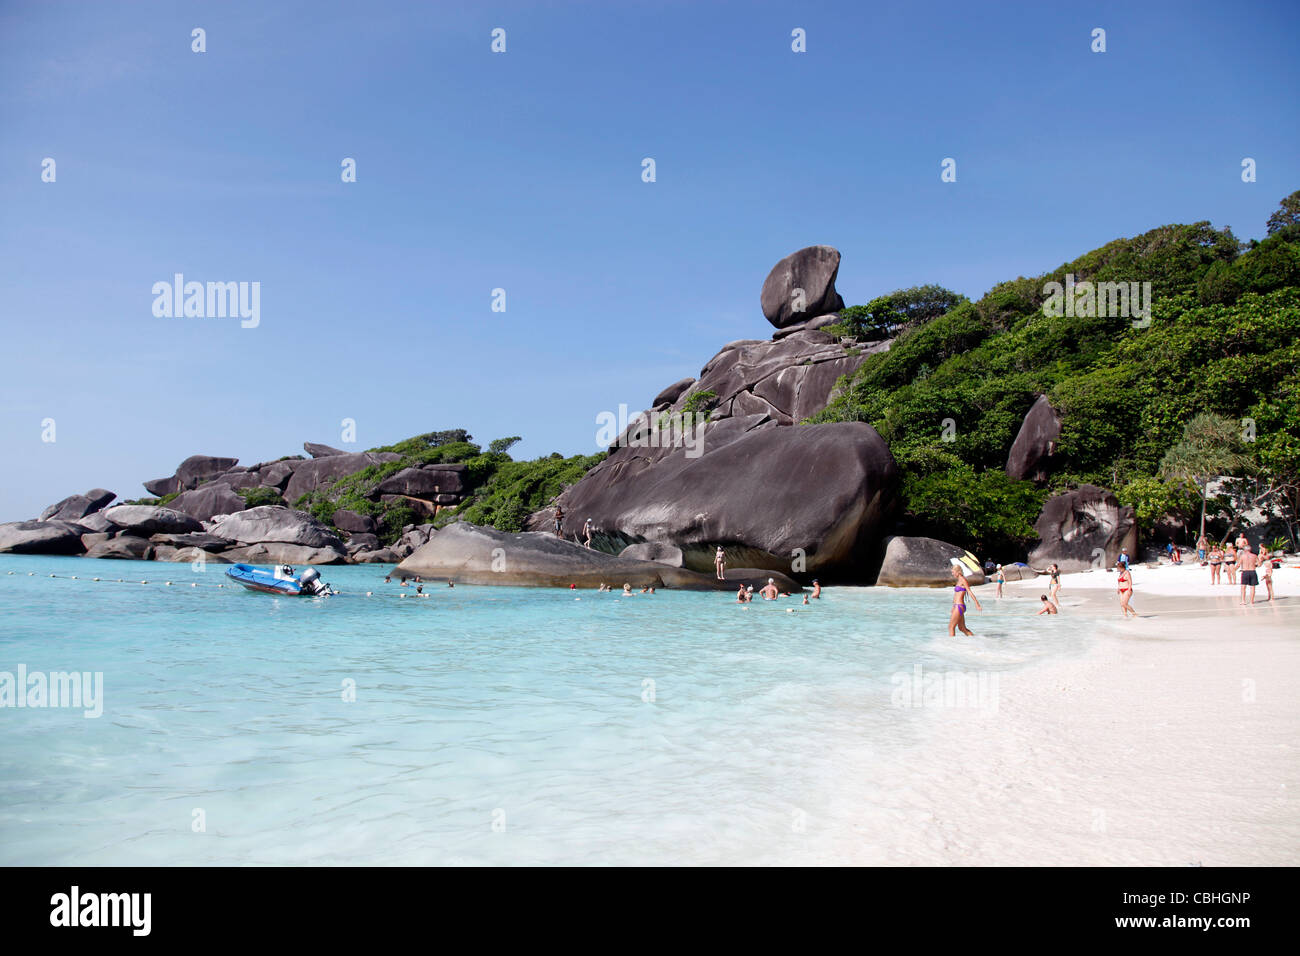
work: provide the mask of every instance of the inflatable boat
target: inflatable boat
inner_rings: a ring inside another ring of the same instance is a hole
[[[307,596],[328,595],[333,593],[329,586],[320,580],[319,570],[309,566],[300,574],[295,575],[293,567],[285,565],[271,571],[243,564],[235,564],[226,571],[227,576],[251,591],[288,596]]]

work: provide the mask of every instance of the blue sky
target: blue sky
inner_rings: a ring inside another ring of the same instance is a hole
[[[1206,219],[1256,238],[1281,197],[1300,187],[1299,8],[1293,3],[948,4],[784,3],[53,3],[0,1],[0,307],[5,355],[0,376],[0,521],[30,517],[51,501],[100,485],[132,498],[191,453],[234,455],[246,464],[300,451],[303,440],[340,444],[342,419],[355,419],[358,449],[438,428],[465,427],[479,440],[522,434],[516,456],[594,452],[597,412],[645,405],[664,385],[697,371],[728,340],[771,335],[759,308],[760,283],[777,259],[806,244],[831,243],[844,253],[838,286],[849,304],[904,286],[935,281],[976,298],[1001,279],[1039,274],[1110,240],[1162,224]],[[245,330],[235,318],[155,318],[151,288],[179,271],[189,280],[261,282],[261,325]],[[942,158],[957,159],[957,183],[940,182]],[[1240,181],[1241,158],[1257,160],[1257,183]],[[357,160],[357,183],[340,182],[342,158]],[[1090,52],[1092,28],[1106,29],[1107,52]],[[491,53],[491,30],[506,29],[506,53]],[[642,158],[655,158],[657,182],[641,182]],[[206,53],[191,52],[192,28],[206,30]],[[791,52],[793,28],[806,30],[807,53]],[[506,312],[491,312],[492,289],[506,289]],[[41,182],[43,158],[56,160],[56,182]],[[55,420],[55,442],[42,441],[44,419]]]

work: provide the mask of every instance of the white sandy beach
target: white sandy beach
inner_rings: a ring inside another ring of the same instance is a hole
[[[1188,565],[1134,568],[1136,620],[1120,621],[1113,571],[1063,575],[1062,614],[1093,616],[1098,622],[1097,643],[1081,657],[1035,664],[1000,677],[996,712],[934,708],[922,766],[898,766],[889,790],[874,781],[858,790],[892,805],[862,811],[861,839],[848,848],[844,862],[997,865],[1296,865],[1300,855],[1300,566],[1275,571],[1276,602],[1241,608],[1238,589],[1224,584],[1210,591],[1208,569]],[[977,591],[989,614],[1013,600],[1036,607],[1047,580],[1010,583],[1000,603],[989,585]],[[974,611],[967,619],[978,636],[982,614]],[[882,834],[880,810],[897,824]]]

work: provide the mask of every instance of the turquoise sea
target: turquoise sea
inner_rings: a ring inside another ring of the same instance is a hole
[[[977,640],[946,638],[948,591],[832,588],[808,608],[796,598],[739,607],[730,593],[661,592],[650,596],[544,589],[426,586],[429,597],[402,599],[381,565],[325,568],[322,576],[345,593],[328,599],[280,599],[226,586],[222,567],[5,555],[0,557],[0,673],[102,672],[102,717],[71,708],[0,707],[0,864],[765,864],[832,861],[842,841],[863,838],[854,822],[872,811],[843,792],[880,762],[926,746],[926,709],[894,706],[895,675],[927,670],[997,673],[1048,655],[1079,653],[1090,636],[1082,622],[1032,616],[1038,602],[983,599],[987,610],[970,618]]]

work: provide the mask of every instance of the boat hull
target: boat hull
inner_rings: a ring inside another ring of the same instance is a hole
[[[273,572],[243,564],[235,564],[226,570],[227,576],[247,589],[254,592],[293,597],[307,596],[298,581],[275,577]]]

